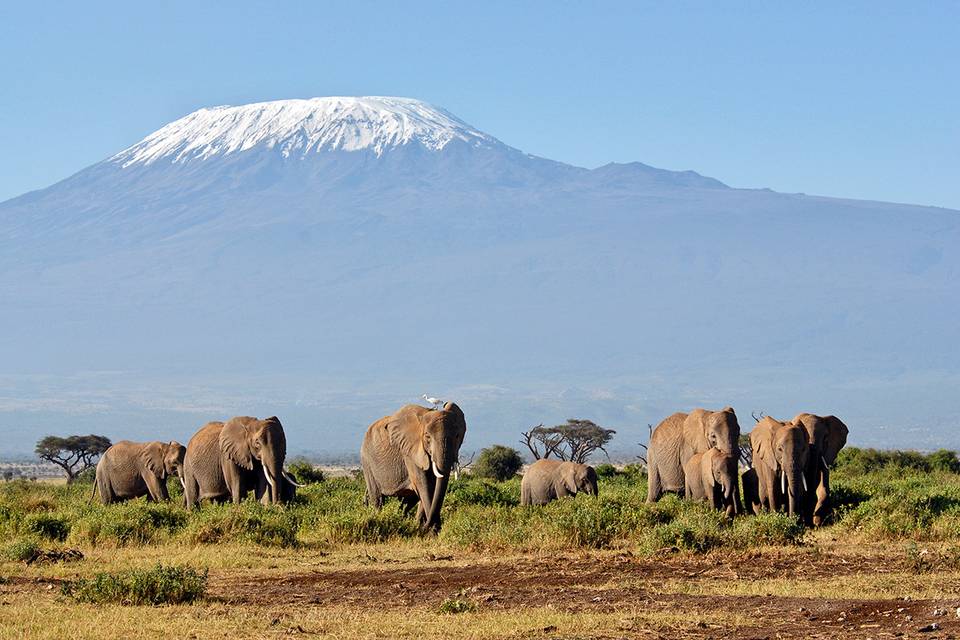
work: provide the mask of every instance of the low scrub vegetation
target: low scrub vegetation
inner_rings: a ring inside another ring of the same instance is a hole
[[[419,537],[413,514],[405,513],[397,500],[389,500],[380,513],[364,505],[362,479],[334,478],[312,483],[298,491],[297,501],[285,507],[265,506],[251,499],[239,505],[206,505],[189,513],[176,499],[162,505],[139,500],[109,506],[89,501],[91,485],[79,482],[58,486],[18,481],[0,484],[0,534],[3,538],[2,559],[13,560],[66,544],[74,548],[101,547],[111,548],[159,544],[212,545],[230,543],[283,547],[341,544],[376,544]],[[533,550],[628,547],[646,554],[670,551],[705,552],[713,549],[802,544],[806,533],[797,521],[779,513],[730,520],[705,506],[669,496],[654,504],[646,504],[646,478],[638,466],[623,470],[604,467],[599,497],[582,495],[540,507],[519,506],[519,476],[503,481],[467,476],[451,482],[443,513],[444,524],[438,540],[443,544],[481,550]],[[912,456],[890,456],[866,473],[860,471],[865,454],[856,452],[839,463],[831,479],[836,512],[831,526],[872,539],[960,543],[960,475],[950,472],[948,464],[929,470],[915,467]],[[946,456],[925,457],[937,461]]]
[[[199,572],[193,568],[178,566],[164,566],[159,564],[149,569],[136,569],[112,573],[107,572],[99,573],[90,578],[82,578],[72,581],[65,581],[61,588],[62,594],[78,602],[97,604],[114,603],[129,605],[153,605],[190,603],[203,597],[207,583],[207,572]]]

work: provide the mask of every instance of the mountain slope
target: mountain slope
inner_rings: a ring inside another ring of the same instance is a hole
[[[122,152],[46,189],[0,204],[0,295],[7,303],[0,319],[0,416],[31,425],[15,435],[28,451],[38,429],[87,425],[128,437],[159,430],[186,438],[201,421],[236,413],[282,415],[294,449],[353,449],[366,423],[424,392],[456,398],[466,407],[470,428],[467,447],[514,441],[519,427],[574,416],[592,417],[619,430],[624,449],[645,438],[647,425],[682,407],[733,403],[745,416],[754,408],[782,418],[806,409],[836,412],[853,424],[855,441],[902,445],[951,442],[947,430],[956,402],[949,391],[960,378],[956,360],[960,224],[957,211],[736,189],[692,172],[669,172],[637,163],[586,169],[524,154],[429,104],[394,98],[331,98],[205,109],[170,124]],[[920,432],[883,431],[899,425],[917,426]]]

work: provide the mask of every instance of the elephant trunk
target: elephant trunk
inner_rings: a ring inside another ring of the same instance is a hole
[[[789,473],[785,471],[784,475],[787,479],[788,487],[787,491],[788,505],[788,515],[795,516],[801,512],[801,503],[802,497],[805,493],[804,489],[806,481],[803,467],[799,466],[789,470]]]
[[[437,479],[433,494],[429,508],[426,514],[426,529],[439,530],[440,524],[440,512],[447,487],[449,478],[445,475]]]
[[[739,502],[734,494],[735,489],[735,485],[731,483],[723,487],[724,503],[726,506],[726,511],[728,515],[738,515],[739,511]]]
[[[283,460],[272,456],[264,456],[262,460],[262,466],[265,478],[268,484],[267,494],[269,503],[274,504],[278,504],[282,501],[280,493],[283,476]]]

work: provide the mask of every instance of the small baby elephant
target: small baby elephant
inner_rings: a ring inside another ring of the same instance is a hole
[[[705,452],[692,456],[684,466],[685,486],[685,497],[688,499],[709,501],[717,509],[733,516],[742,511],[739,494],[739,478],[737,457],[731,454],[725,453],[714,447]]]
[[[543,505],[558,498],[575,495],[580,492],[596,496],[598,492],[598,482],[596,473],[593,467],[583,464],[554,460],[541,459],[530,465],[523,477],[521,484],[521,505]]]
[[[183,485],[183,465],[186,448],[176,441],[165,443],[156,441],[144,443],[121,441],[112,445],[102,456],[96,467],[96,479],[91,500],[98,490],[101,501],[106,504],[144,496],[153,501],[164,501],[169,500],[166,484],[168,475],[176,475]]]

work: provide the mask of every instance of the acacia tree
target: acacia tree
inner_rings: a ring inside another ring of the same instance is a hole
[[[554,454],[562,460],[583,463],[598,449],[608,455],[605,446],[617,431],[600,427],[591,420],[581,419],[568,419],[565,424],[547,428],[541,424],[527,432],[523,433],[521,443],[525,444],[536,459],[545,459]]]
[[[39,458],[50,462],[62,468],[66,474],[68,483],[72,483],[80,473],[94,465],[97,458],[111,446],[111,441],[103,436],[91,434],[85,436],[77,435],[65,437],[47,436],[38,441],[35,452]]]
[[[544,459],[548,459],[553,454],[558,453],[558,449],[562,444],[562,436],[554,431],[552,428],[546,428],[542,423],[526,432],[521,432],[522,438],[520,442],[529,449],[535,460]]]

